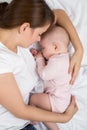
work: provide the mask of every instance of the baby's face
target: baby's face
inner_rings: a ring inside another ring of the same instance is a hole
[[[48,43],[48,40],[43,40],[40,42],[41,48],[42,46],[42,50],[43,56],[47,59],[49,59],[54,53],[55,55],[55,50],[53,44],[51,43],[52,44]]]

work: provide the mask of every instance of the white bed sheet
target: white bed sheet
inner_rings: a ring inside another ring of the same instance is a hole
[[[76,96],[76,100],[79,108],[79,110],[73,118],[68,123],[62,124],[58,124],[60,128],[60,130],[87,130],[87,35],[87,14],[86,16],[87,8],[87,0],[45,0],[53,10],[53,8],[60,9],[64,9],[69,16],[75,27],[76,28],[83,45],[84,49],[84,55],[81,68],[78,75],[75,83],[72,88],[72,93]],[[40,125],[36,125],[37,130],[46,130],[46,129],[41,123]],[[12,0],[0,0],[2,1],[6,1],[10,2]],[[70,49],[72,54],[73,51],[72,46]],[[39,86],[38,89],[40,92]]]

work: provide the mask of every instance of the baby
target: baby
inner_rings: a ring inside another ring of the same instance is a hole
[[[69,57],[68,47],[70,40],[69,42],[69,37],[67,32],[61,27],[57,26],[58,27],[54,27],[43,35],[41,40],[40,43],[42,49],[41,52],[37,52],[36,50],[32,49],[31,51],[35,56],[37,68],[37,71],[39,75],[44,82],[44,93],[37,93],[32,95],[30,99],[30,104],[31,104],[44,109],[55,112],[62,113],[66,110],[70,102],[71,96],[71,85],[69,84],[70,78],[71,80],[71,75],[68,73],[69,63],[70,58]],[[44,123],[48,128],[50,130],[59,130],[59,129],[56,124],[52,123]]]

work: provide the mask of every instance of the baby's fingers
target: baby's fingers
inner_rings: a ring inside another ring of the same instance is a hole
[[[34,57],[35,56],[36,56],[38,52],[37,51],[36,49],[32,48],[31,47],[30,51]]]

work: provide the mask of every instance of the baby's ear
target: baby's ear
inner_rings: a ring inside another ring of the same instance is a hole
[[[58,43],[54,42],[53,44],[55,51],[59,51],[59,47]]]

